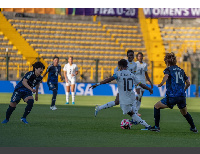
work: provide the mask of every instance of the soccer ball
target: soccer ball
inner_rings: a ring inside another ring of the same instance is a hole
[[[121,122],[121,128],[124,129],[130,129],[132,125],[130,121],[128,120],[130,119],[123,119]]]

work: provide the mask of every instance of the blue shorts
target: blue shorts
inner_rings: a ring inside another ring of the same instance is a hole
[[[33,96],[32,91],[30,91],[30,90],[26,88],[27,89],[20,89],[14,90],[13,94],[11,98],[11,101],[9,102],[13,102],[14,104],[14,102],[18,104],[22,98],[24,101],[25,98],[29,96]]]
[[[161,100],[162,103],[166,105],[170,108],[173,109],[173,108],[177,103],[178,108],[181,109],[185,108],[186,106],[186,97],[182,96],[183,97],[166,97]]]
[[[47,82],[49,89],[49,90],[53,90],[54,89],[58,90],[58,83],[56,84],[50,83],[52,82]]]

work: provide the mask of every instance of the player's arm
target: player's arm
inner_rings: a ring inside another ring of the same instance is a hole
[[[167,81],[167,80],[169,76],[168,74],[164,74],[166,75],[164,76],[162,82],[157,86],[160,87]]]
[[[61,68],[58,73],[60,75],[61,79],[62,82],[64,79],[63,75],[62,77]]]
[[[153,89],[153,85],[151,81],[147,72],[146,70],[145,75],[145,76],[147,80],[151,85],[151,89]]]
[[[190,82],[186,74],[185,75],[185,71],[184,74],[183,78],[186,84],[184,88],[185,92],[190,85]]]
[[[153,92],[152,88],[150,88],[144,84],[142,84],[141,82],[137,84],[138,87],[138,85],[144,89],[148,90],[150,93],[151,94],[153,94]]]
[[[76,65],[75,70],[75,75],[73,73],[72,76],[74,76],[79,75],[78,74],[78,67]]]
[[[38,91],[40,83],[37,85],[36,84],[36,89],[35,100],[38,101]]]
[[[90,87],[88,87],[93,89],[102,84],[105,84],[110,82],[116,79],[112,76],[112,77],[106,79],[94,85],[93,85]]]
[[[50,67],[49,65],[46,71],[43,76],[43,79],[49,71]]]
[[[130,75],[132,76],[133,82],[135,85],[135,86],[139,86],[143,88],[144,89],[148,90],[150,93],[151,94],[153,94],[153,90],[144,84],[143,84],[140,82],[138,80],[134,74]]]
[[[71,76],[75,76],[78,75],[78,71],[75,71],[75,75],[73,74],[71,74]]]
[[[27,81],[29,80],[24,78],[22,82],[22,83],[26,88],[30,90],[34,93],[37,91],[29,86]]]
[[[66,76],[67,72],[68,71],[64,71],[64,78],[66,83],[68,83],[67,74]]]
[[[186,83],[184,90],[186,91],[187,89],[190,85],[190,81],[188,79],[185,81]]]

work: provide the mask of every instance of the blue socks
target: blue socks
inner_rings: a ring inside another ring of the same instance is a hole
[[[53,91],[53,94],[51,106],[54,106],[56,101],[57,91],[55,88]]]
[[[186,116],[185,114],[184,116],[190,125],[193,130],[195,127],[193,120],[190,114],[187,112]]]
[[[159,127],[160,117],[160,109],[156,109],[154,106],[154,114],[155,126],[158,127]]]
[[[12,113],[15,109],[17,107],[11,107],[9,104],[9,106],[6,113],[6,120],[10,120],[9,119]]]
[[[27,107],[26,105],[25,111],[23,117],[24,118],[28,117],[27,116],[30,112],[33,106],[34,100],[33,99],[29,99],[27,102]]]

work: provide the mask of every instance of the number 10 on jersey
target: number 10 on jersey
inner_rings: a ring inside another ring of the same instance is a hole
[[[131,78],[123,78],[124,84],[124,91],[132,91],[133,85],[133,79]]]

